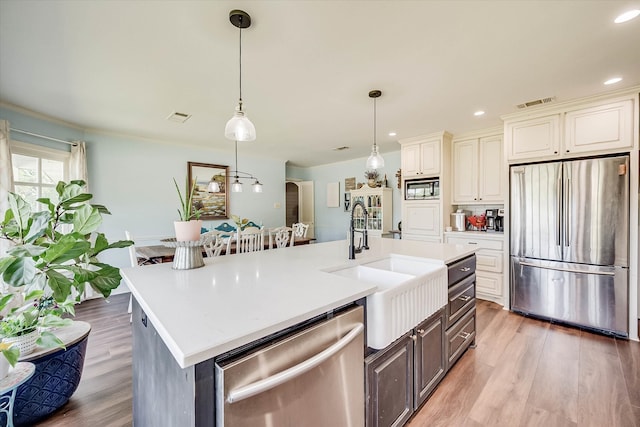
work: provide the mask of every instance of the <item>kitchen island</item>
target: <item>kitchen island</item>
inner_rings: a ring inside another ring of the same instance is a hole
[[[190,270],[172,270],[170,263],[123,269],[123,275],[134,296],[133,328],[134,332],[134,422],[142,414],[161,413],[162,424],[171,425],[214,425],[214,358],[364,298],[377,290],[376,286],[326,272],[332,269],[344,268],[393,254],[423,257],[446,264],[474,253],[474,249],[464,245],[438,244],[413,241],[371,238],[370,250],[357,255],[355,260],[349,260],[346,240],[207,259],[204,267]]]

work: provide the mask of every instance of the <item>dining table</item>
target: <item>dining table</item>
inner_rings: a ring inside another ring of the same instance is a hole
[[[151,245],[147,246],[136,246],[136,254],[139,265],[157,264],[159,263],[172,262],[175,254],[175,248],[162,245]],[[294,246],[309,244],[313,239],[306,237],[296,237],[294,239]],[[264,250],[274,249],[275,246],[265,239],[264,246]],[[236,242],[232,242],[230,246],[230,251],[233,255],[236,251]],[[203,247],[202,252],[205,257],[206,253]],[[227,248],[223,248],[223,255]]]

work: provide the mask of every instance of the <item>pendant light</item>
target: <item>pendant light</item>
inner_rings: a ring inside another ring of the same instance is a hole
[[[259,182],[258,178],[249,173],[240,171],[238,169],[238,142],[235,140],[235,170],[229,172],[226,178],[233,178],[233,181],[231,185],[231,192],[243,192],[243,185],[241,181],[242,179],[254,180],[252,187],[252,191],[256,193],[263,193],[263,184]],[[220,184],[214,180],[215,176],[213,176],[207,187],[207,191],[213,193],[220,191]]]
[[[239,29],[239,102],[233,117],[227,123],[225,127],[225,137],[231,140],[238,141],[252,141],[256,139],[256,134],[255,127],[245,114],[242,108],[243,103],[242,98],[242,30],[251,26],[251,20],[250,15],[241,10],[232,10],[229,15],[230,22]]]
[[[368,158],[366,162],[366,169],[376,169],[384,167],[384,161],[383,157],[379,154],[377,145],[376,140],[376,99],[382,95],[381,90],[373,90],[369,92],[369,97],[373,98],[374,104],[373,136],[373,141],[374,141],[371,154]]]

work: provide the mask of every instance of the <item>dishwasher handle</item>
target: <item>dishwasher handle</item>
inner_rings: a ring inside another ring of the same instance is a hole
[[[333,356],[345,347],[359,335],[364,331],[364,324],[359,323],[344,336],[344,337],[321,352],[298,364],[283,371],[266,378],[230,391],[227,397],[227,402],[232,403],[237,402],[256,395],[271,389],[292,379],[314,368]]]

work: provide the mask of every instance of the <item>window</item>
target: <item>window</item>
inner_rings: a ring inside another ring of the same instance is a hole
[[[57,198],[55,187],[59,181],[67,181],[69,153],[61,151],[24,143],[12,141],[11,146],[14,187],[14,192],[22,196],[34,209],[39,210],[43,208],[35,200],[45,196],[55,202]]]

